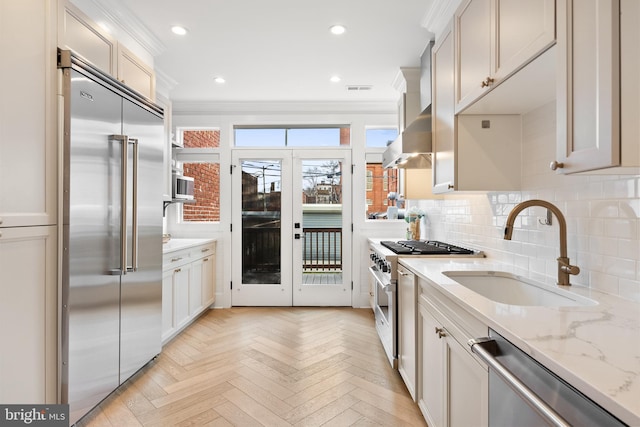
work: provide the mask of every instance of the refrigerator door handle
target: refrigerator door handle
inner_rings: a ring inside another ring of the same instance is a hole
[[[120,273],[124,275],[127,273],[127,237],[126,233],[127,229],[127,185],[128,163],[128,136],[124,135],[110,135],[110,141],[120,142],[121,146],[121,208],[120,241]]]
[[[132,266],[129,271],[138,271],[138,171],[139,149],[138,139],[134,138],[129,138],[128,141],[133,147],[133,160],[132,179],[133,183],[132,190],[132,199],[133,203],[132,208]]]

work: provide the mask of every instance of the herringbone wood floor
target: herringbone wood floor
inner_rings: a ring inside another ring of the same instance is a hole
[[[335,308],[233,308],[224,310],[210,310],[165,347],[157,359],[138,373],[76,425],[81,426],[243,426],[426,426],[417,406],[411,399],[397,371],[391,369],[375,331],[373,313],[367,309]]]

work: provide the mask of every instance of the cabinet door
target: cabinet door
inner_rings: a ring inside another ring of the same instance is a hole
[[[495,32],[495,42],[491,61],[493,68],[491,73],[496,81],[502,80],[526,64],[542,52],[555,43],[556,36],[555,25],[555,0],[532,0],[528,1],[516,0],[493,0],[493,6],[492,17],[496,20],[492,25]]]
[[[64,0],[59,13],[58,23],[59,27],[58,38],[58,44],[61,49],[73,50],[77,54],[101,70],[111,75],[115,76],[117,71],[115,66],[117,57],[116,52],[117,42],[68,0]]]
[[[469,354],[456,340],[449,336],[443,341],[445,346],[447,368],[448,372],[446,388],[447,392],[447,425],[451,427],[488,426],[488,371]]]
[[[203,257],[194,261],[191,266],[191,275],[189,285],[189,316],[193,317],[193,316],[202,311],[202,289],[204,282],[204,268]]]
[[[397,286],[398,304],[398,369],[412,398],[416,400],[416,354],[417,332],[416,312],[417,296],[415,279],[415,275],[399,265],[398,270],[398,282]]]
[[[557,133],[558,147],[555,160],[563,164],[562,172],[571,173],[621,165],[620,142],[620,72],[619,1],[592,0],[588,1],[558,0],[558,47],[563,54],[558,56],[557,101]]]
[[[215,300],[215,264],[216,260],[214,255],[202,258],[202,302],[205,307],[209,307]]]
[[[433,193],[445,193],[453,190],[455,185],[455,160],[454,156],[455,142],[454,89],[454,40],[450,24],[434,47],[432,60],[433,70],[432,110],[433,120],[433,162],[432,166],[433,180]]]
[[[118,70],[117,75],[119,81],[135,90],[152,101],[155,100],[155,75],[152,68],[146,65],[129,50],[119,44],[118,47]]]
[[[0,70],[0,81],[4,81],[0,106],[0,227],[51,225],[56,223],[57,181],[56,106],[56,67],[55,12],[49,9],[55,7],[41,0],[1,0],[0,5],[0,49],[3,61]]]
[[[7,404],[22,404],[26,403],[41,404],[55,401],[57,376],[56,361],[57,333],[56,328],[57,308],[56,239],[56,226],[48,227],[21,227],[0,229],[0,307],[0,340],[4,348],[0,356],[0,402]]]
[[[188,322],[190,313],[189,312],[190,271],[191,269],[191,264],[186,264],[173,270],[173,285],[174,291],[173,295],[174,299],[174,317],[176,328],[180,328]]]
[[[174,291],[173,284],[174,270],[171,269],[163,272],[162,285],[162,339],[163,343],[170,337],[175,330],[176,324],[174,318]]]
[[[443,350],[443,342],[438,332],[441,328],[440,324],[427,310],[424,305],[419,304],[419,349],[418,404],[429,426],[436,427],[441,427],[445,425],[444,411],[445,399],[444,389],[445,369],[445,362]]]
[[[456,74],[455,99],[457,107],[457,111],[469,104],[487,90],[489,86],[487,79],[492,77],[491,56],[492,35],[491,0],[467,0],[455,14],[456,54]]]

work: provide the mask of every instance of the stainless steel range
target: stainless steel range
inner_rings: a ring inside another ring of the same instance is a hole
[[[470,249],[438,241],[424,241],[408,240],[394,241],[386,240],[378,241],[370,240],[369,247],[369,255],[371,262],[369,269],[373,291],[372,308],[375,314],[376,328],[388,358],[393,367],[397,368],[397,300],[396,296],[397,286],[397,262],[400,257],[485,257],[483,252]]]

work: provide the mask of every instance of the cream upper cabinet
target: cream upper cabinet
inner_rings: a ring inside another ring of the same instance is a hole
[[[59,25],[58,40],[58,44],[61,49],[71,50],[101,70],[111,75],[116,75],[117,71],[116,65],[117,57],[117,41],[97,25],[80,10],[67,0],[62,2],[59,8],[59,14],[58,21]]]
[[[119,81],[133,89],[149,99],[155,100],[155,75],[153,69],[145,64],[130,51],[122,45],[118,45],[117,77]]]
[[[454,92],[454,35],[449,26],[435,45],[432,58],[433,84],[432,88],[433,142],[432,172],[433,182],[433,193],[444,193],[452,191],[488,191],[519,190],[521,181],[520,165],[521,145],[521,119],[519,115],[498,114],[490,115],[455,115]]]
[[[556,38],[555,29],[555,0],[465,0],[455,14],[456,60],[455,111],[460,112],[525,65],[554,43]]]
[[[50,3],[39,0],[2,0],[0,4],[0,46],[3,61],[0,70],[0,78],[4,83],[0,103],[0,227],[52,225],[56,223],[57,154],[56,67],[55,11]]]
[[[68,0],[63,0],[59,8],[58,17],[59,30],[58,35],[58,44],[61,49],[71,50],[102,71],[110,75],[152,101],[155,100],[155,75],[153,70],[107,32],[94,22]]]
[[[434,193],[444,193],[454,189],[454,173],[455,169],[454,154],[455,139],[454,82],[454,39],[451,25],[449,25],[434,46],[432,53],[432,144],[433,150],[432,165],[433,187]]]
[[[640,167],[639,128],[640,71],[639,34],[640,7],[638,0],[592,0],[588,1],[558,0],[558,46],[562,53],[559,57],[557,87],[557,131],[558,147],[555,159],[550,159],[552,168],[564,173],[573,173],[620,166]],[[612,169],[611,173],[617,173],[620,169]]]

